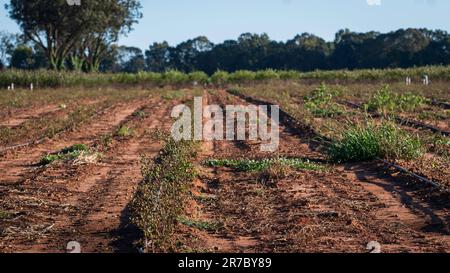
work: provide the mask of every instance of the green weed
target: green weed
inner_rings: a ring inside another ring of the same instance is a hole
[[[335,141],[328,149],[329,157],[336,163],[362,161],[372,160],[378,158],[397,160],[398,159],[412,159],[420,157],[423,153],[423,145],[418,136],[411,135],[397,126],[393,123],[384,121],[379,127],[371,123],[367,125],[355,125],[344,131],[339,141]]]
[[[51,164],[56,161],[66,160],[71,159],[75,159],[77,158],[84,153],[86,153],[89,151],[89,147],[83,144],[76,144],[72,146],[67,148],[62,149],[59,153],[48,154],[42,157],[40,161],[40,165],[45,166]]]
[[[411,112],[421,107],[426,101],[424,97],[410,93],[400,94],[395,94],[391,92],[390,87],[386,85],[372,96],[365,106],[368,111],[375,112],[379,112],[385,115],[391,112],[399,112],[406,111]]]
[[[226,167],[231,168],[237,171],[246,172],[256,172],[263,171],[275,164],[279,164],[290,167],[294,169],[310,170],[317,171],[324,170],[325,168],[319,164],[314,163],[307,160],[292,158],[289,159],[285,158],[277,158],[275,159],[249,160],[247,159],[238,160],[224,159],[211,159],[206,161],[205,164],[210,167]]]
[[[133,130],[129,127],[125,126],[122,126],[117,130],[116,135],[121,138],[125,138],[131,136],[133,134]]]
[[[138,118],[142,118],[140,119],[147,117],[147,114],[143,111],[135,111],[132,115],[132,116]]]
[[[305,97],[305,106],[314,116],[319,117],[332,117],[340,115],[344,112],[341,106],[334,102],[333,103],[333,98],[339,94],[336,90],[330,90],[325,84],[321,84],[319,88],[315,89],[310,95]]]

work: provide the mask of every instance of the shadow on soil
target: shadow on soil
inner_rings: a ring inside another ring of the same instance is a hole
[[[115,253],[138,253],[138,248],[137,250],[136,244],[142,236],[141,232],[136,226],[131,223],[130,218],[131,215],[130,210],[130,205],[128,204],[126,208],[122,212],[120,218],[120,225],[118,229],[112,234],[116,239],[111,243],[111,247],[113,248]]]
[[[444,211],[450,208],[450,204],[448,201],[448,195],[443,193],[432,192],[436,190],[429,188],[405,174],[397,174],[394,178],[394,173],[387,170],[381,164],[367,163],[351,164],[346,165],[345,169],[354,172],[359,181],[377,186],[381,188],[388,194],[396,193],[396,198],[401,204],[410,209],[412,213],[416,213],[423,216],[427,220],[425,225],[420,228],[424,232],[440,233],[444,235],[450,235],[450,216],[444,213],[438,214],[439,211]]]

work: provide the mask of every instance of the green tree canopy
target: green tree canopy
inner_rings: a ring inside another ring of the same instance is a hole
[[[117,40],[119,35],[129,32],[133,24],[142,16],[140,12],[141,4],[136,0],[119,0],[115,1],[105,0],[83,0],[80,5],[70,5],[64,0],[11,0],[7,7],[10,17],[18,23],[25,37],[40,46],[47,56],[50,69],[63,69],[70,54],[75,58],[83,59],[87,64],[89,70],[94,70],[98,68],[102,56],[106,51],[109,44]]]

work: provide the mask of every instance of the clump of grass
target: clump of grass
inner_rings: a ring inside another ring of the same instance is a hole
[[[210,222],[198,220],[190,219],[186,217],[182,216],[181,216],[179,217],[178,218],[178,222],[186,226],[199,229],[200,230],[211,231],[215,231],[219,230],[222,226],[222,224],[218,222]]]
[[[215,196],[213,196],[201,194],[201,195],[194,196],[194,199],[199,203],[209,206],[213,205],[217,199]]]
[[[356,125],[343,132],[340,140],[333,143],[328,150],[329,156],[332,161],[339,163],[348,162],[367,161],[379,158],[395,160],[402,159],[408,160],[420,157],[423,153],[423,144],[418,136],[414,136],[403,130],[391,122],[384,121],[381,125],[375,125],[371,123],[367,125]]]
[[[76,144],[72,146],[62,149],[60,152],[46,155],[41,158],[40,165],[44,165],[43,166],[51,164],[56,161],[66,160],[71,159],[75,159],[79,157],[81,155],[85,153],[89,152],[89,147],[83,144]]]
[[[113,140],[113,136],[112,133],[107,133],[103,135],[102,135],[100,139],[100,144],[103,148],[107,150],[110,146],[111,145]]]
[[[268,167],[270,162],[267,160],[246,160],[220,159],[210,159],[205,162],[206,165],[210,167],[226,167],[231,168],[238,171],[247,172],[256,171],[260,171]]]
[[[273,185],[278,181],[286,178],[290,176],[292,172],[292,167],[287,164],[283,164],[281,161],[277,161],[272,163],[269,167],[260,172],[259,178],[262,184],[267,186],[271,186]]]
[[[336,90],[330,90],[325,84],[321,84],[320,87],[314,90],[311,95],[305,97],[305,107],[316,117],[334,117],[340,115],[344,112],[341,106],[334,102],[333,103],[333,98],[339,94]]]
[[[140,118],[144,118],[148,115],[143,111],[140,110],[136,111],[132,114],[133,117]]]
[[[121,138],[125,138],[131,136],[133,134],[133,130],[129,127],[125,126],[122,126],[117,130],[116,135]]]
[[[165,100],[171,100],[180,99],[184,97],[186,93],[181,90],[176,90],[174,91],[169,91],[161,96]]]
[[[391,91],[389,86],[386,85],[374,94],[367,103],[365,107],[368,111],[375,112],[379,112],[385,115],[391,112],[397,112],[406,111],[411,112],[421,107],[426,101],[424,97],[410,93],[402,94],[396,94]]]
[[[273,159],[252,160],[246,159],[237,160],[227,159],[211,159],[206,161],[205,164],[210,167],[226,167],[231,168],[237,171],[246,172],[258,172],[266,170],[272,166],[277,164],[290,167],[294,169],[310,170],[317,171],[324,170],[325,168],[319,164],[311,162],[308,160],[299,159],[295,158],[277,158]]]
[[[171,138],[167,139],[164,147],[157,158],[153,159],[147,157],[143,157],[141,163],[141,169],[144,180],[139,186],[136,194],[131,202],[132,221],[143,233],[145,241],[144,249],[148,250],[157,251],[170,249],[173,245],[171,238],[178,220],[183,212],[185,202],[189,195],[190,184],[196,176],[196,171],[192,161],[196,156],[197,146],[195,142],[189,141],[185,141],[177,142]]]
[[[10,219],[11,218],[13,214],[6,211],[4,211],[0,210],[0,220]]]

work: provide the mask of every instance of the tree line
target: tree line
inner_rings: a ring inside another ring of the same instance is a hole
[[[230,72],[241,70],[260,70],[269,69],[306,71],[321,70],[382,68],[403,68],[428,65],[450,65],[450,35],[444,30],[413,29],[402,29],[387,33],[374,32],[360,33],[345,29],[337,32],[334,41],[328,41],[309,33],[300,34],[285,42],[274,41],[266,34],[244,33],[235,40],[228,40],[218,44],[212,43],[207,37],[201,36],[172,46],[165,42],[152,43],[145,52],[136,47],[122,46],[117,45],[118,37],[131,31],[133,25],[142,17],[140,1],[134,0],[83,0],[80,6],[68,6],[65,0],[11,0],[6,7],[11,18],[19,24],[22,33],[15,35],[0,32],[0,66],[23,69],[48,68],[54,70],[66,70],[92,72],[126,72],[133,73],[141,71],[162,72],[172,70],[184,72],[203,71],[210,75],[219,70]]]

